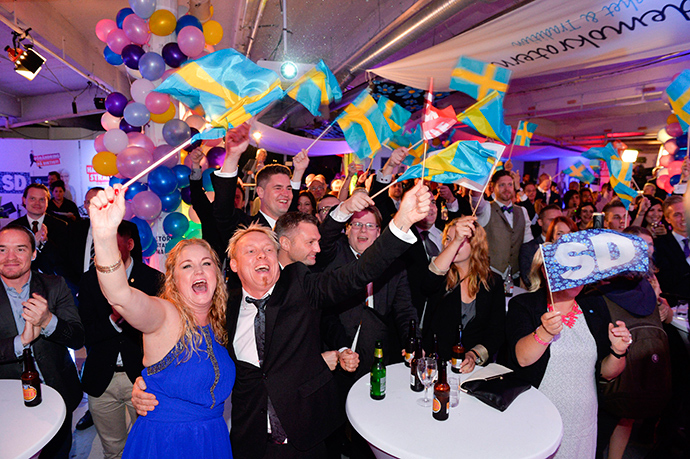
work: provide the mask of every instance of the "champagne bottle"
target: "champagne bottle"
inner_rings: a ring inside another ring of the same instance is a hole
[[[24,402],[27,407],[31,407],[39,405],[42,401],[41,384],[39,374],[36,369],[33,356],[29,347],[23,351],[23,372],[21,375]]]
[[[410,383],[411,390],[415,392],[420,392],[424,390],[424,386],[418,376],[417,371],[418,366],[417,364],[419,360],[423,355],[421,339],[416,339],[416,346],[414,355],[411,361],[410,368],[411,368]]]
[[[459,327],[459,338],[457,344],[454,345],[452,349],[452,361],[451,371],[455,373],[461,373],[461,365],[465,357],[465,349],[462,343],[462,324]]]
[[[410,368],[410,363],[412,359],[413,352],[415,351],[416,341],[416,319],[411,319],[409,324],[408,335],[408,340],[405,351],[405,365]]]
[[[434,386],[434,391],[433,410],[432,415],[436,420],[443,421],[448,419],[450,406],[450,387],[447,381],[447,374],[445,362],[441,361],[438,367],[438,379]]]
[[[385,398],[386,390],[386,369],[383,362],[383,353],[381,340],[377,340],[374,355],[374,360],[370,374],[370,395],[373,400],[381,400]]]

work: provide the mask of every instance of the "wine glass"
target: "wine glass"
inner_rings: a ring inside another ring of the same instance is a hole
[[[431,406],[431,401],[428,397],[427,393],[429,388],[435,379],[438,371],[436,359],[427,357],[418,359],[417,368],[417,373],[420,380],[425,387],[424,398],[418,399],[417,403],[421,406],[427,407]]]

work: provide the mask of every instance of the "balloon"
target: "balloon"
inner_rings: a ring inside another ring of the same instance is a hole
[[[176,190],[171,193],[160,197],[162,205],[162,212],[172,212],[176,210],[180,206],[181,202],[181,194],[179,190]]]
[[[196,128],[194,129],[200,130],[205,126],[206,122],[206,121],[202,116],[198,115],[191,115],[185,119],[185,122],[192,128]]]
[[[140,79],[133,82],[130,89],[130,92],[134,101],[139,103],[144,104],[147,96],[155,87],[154,83],[146,79]]]
[[[100,152],[105,151],[107,150],[103,142],[104,133],[97,135],[95,139],[94,140],[94,148],[96,152]]]
[[[134,218],[135,218],[133,210],[133,205],[132,207],[131,201],[125,201],[125,213],[122,220],[126,220],[130,221]]]
[[[678,119],[676,115],[674,114],[672,114],[668,116],[666,122],[668,124],[677,123],[678,121]]]
[[[115,129],[119,128],[120,118],[113,115],[107,111],[102,114],[101,121],[101,126],[107,131],[111,129]]]
[[[113,52],[117,54],[121,54],[124,48],[131,43],[125,33],[120,29],[114,29],[109,32],[106,42],[108,46]]]
[[[111,176],[109,180],[109,186],[113,187],[116,184],[123,184],[127,182],[129,180],[125,178],[120,178],[116,176]]]
[[[167,122],[166,122],[163,128],[162,133],[164,139],[169,145],[178,146],[191,137],[191,131],[188,125],[184,121],[177,119],[173,119]]]
[[[178,35],[178,43],[179,41],[179,34],[181,30],[185,27],[190,26],[194,27],[203,32],[203,27],[201,21],[194,16],[190,15],[185,15],[178,18],[176,27],[176,31]]]
[[[152,81],[161,78],[165,70],[165,64],[164,60],[160,54],[153,52],[146,52],[141,58],[139,62],[139,70],[144,78]]]
[[[676,160],[671,162],[668,167],[669,171],[669,175],[672,175],[670,176],[681,174],[682,170],[682,161],[680,161]]]
[[[226,153],[225,148],[221,147],[213,147],[207,152],[206,156],[210,167],[217,168],[221,167],[225,158]]]
[[[134,207],[135,214],[137,217],[150,222],[156,219],[160,215],[162,208],[162,204],[160,199],[153,191],[142,191],[135,196],[132,200]]]
[[[173,68],[177,68],[189,58],[182,52],[178,44],[173,42],[174,43],[167,43],[163,48],[161,53],[167,65]]]
[[[141,126],[134,126],[130,124],[124,119],[123,118],[120,122],[120,130],[124,131],[125,133],[140,132],[142,130]]]
[[[164,124],[173,119],[176,114],[176,110],[174,105],[171,101],[167,111],[162,114],[151,114],[151,121],[156,122],[154,123]]]
[[[138,70],[139,66],[139,61],[145,53],[141,46],[134,44],[127,44],[122,50],[122,58],[126,66],[131,69]]]
[[[182,201],[183,201],[187,204],[191,204],[191,190],[189,186],[180,189],[181,197]]]
[[[171,193],[177,189],[177,179],[175,173],[170,168],[163,166],[159,166],[151,171],[148,175],[148,179],[149,189],[158,195],[161,196]]]
[[[670,185],[674,186],[679,183],[681,179],[681,175],[679,174],[678,174],[670,177],[669,181]]]
[[[169,240],[166,244],[165,251],[166,254],[170,252],[170,251],[183,239],[179,237],[177,238],[173,238]]]
[[[667,174],[658,177],[656,181],[659,188],[665,189],[669,184],[670,182],[670,178],[671,176]]]
[[[124,113],[124,118],[130,125],[135,126],[142,126],[149,122],[150,118],[150,113],[144,104],[135,102],[130,104],[125,108]]]
[[[110,19],[101,19],[96,25],[95,32],[99,40],[106,43],[108,34],[113,30],[118,28],[116,22]]]
[[[148,186],[141,182],[135,182],[129,186],[125,194],[125,200],[132,200],[135,196],[141,192],[148,190]],[[143,242],[142,245],[143,247]]]
[[[681,136],[675,139],[676,143],[679,148],[686,148],[688,144],[688,141],[687,136]]]
[[[207,168],[209,169],[204,170],[202,174],[202,184],[205,191],[214,191],[214,189],[211,180],[211,174],[217,169],[211,168]]]
[[[213,20],[210,20],[203,24],[203,32],[206,43],[213,46],[219,43],[223,36],[223,30],[221,25],[217,21]]]
[[[99,174],[105,176],[111,176],[117,174],[118,170],[116,164],[117,156],[109,151],[103,151],[98,153],[94,156],[92,161],[92,165],[95,171]]]
[[[143,19],[136,15],[129,15],[124,19],[122,28],[126,35],[133,43],[140,44],[144,44],[148,42],[151,34],[149,30],[147,22]]]
[[[130,6],[136,15],[143,19],[147,19],[154,13],[156,6],[156,0],[129,0]]]
[[[202,231],[200,227],[196,223],[197,227],[192,227],[192,224],[195,224],[195,222],[190,222],[190,229],[185,233],[184,238],[185,239],[192,239],[196,238],[201,239],[202,237]]]
[[[657,140],[662,143],[664,143],[668,140],[672,138],[667,132],[664,127],[658,132],[657,136]]]
[[[173,166],[172,170],[176,177],[178,188],[184,188],[189,186],[189,176],[192,172],[190,168],[184,165],[179,165]]]
[[[158,36],[166,36],[175,31],[176,23],[176,19],[173,13],[164,9],[159,9],[154,12],[149,19],[149,27],[152,33]]]
[[[166,70],[161,77],[161,81],[165,81],[169,76],[176,72],[176,68],[170,68]]]
[[[126,134],[124,131],[117,129],[113,129],[108,131],[104,134],[103,141],[104,145],[108,151],[117,154],[121,152],[127,147],[128,143],[128,139]]]
[[[140,132],[131,132],[127,134],[128,138],[128,146],[134,146],[142,148],[148,152],[152,153],[155,147],[153,141],[146,135]]]
[[[117,159],[117,167],[120,173],[129,177],[134,177],[153,163],[152,154],[139,147],[132,146],[128,147],[118,154]]]
[[[136,225],[140,236],[140,241],[142,248],[150,246],[153,241],[153,234],[151,228],[147,222],[137,217],[134,217],[129,220]]]
[[[123,61],[120,55],[111,50],[108,46],[106,46],[103,53],[105,58],[106,62],[114,66],[122,65]]]
[[[672,155],[668,154],[670,155],[664,155],[660,157],[659,161],[659,165],[662,167],[668,167],[672,159]]]
[[[112,115],[116,117],[123,117],[124,109],[128,101],[125,95],[121,93],[117,92],[113,92],[106,97],[105,102],[105,106],[107,111]]]
[[[189,228],[189,221],[186,216],[178,212],[174,212],[165,217],[163,224],[163,229],[165,233],[173,238],[180,238],[186,233]]]
[[[120,10],[119,10],[116,16],[116,24],[118,28],[122,28],[124,20],[128,15],[134,14],[134,11],[130,8],[124,8]]]
[[[205,44],[203,32],[199,28],[192,26],[187,26],[178,31],[178,45],[180,49],[185,55],[193,58],[200,55],[203,52]],[[178,25],[179,27],[179,20]]]
[[[197,140],[196,140],[189,145],[184,148],[185,151],[190,152],[194,150],[195,149],[200,147],[202,143],[201,139]],[[198,130],[194,128],[190,128],[190,137],[192,137],[197,134],[200,132]]]
[[[170,105],[170,97],[166,94],[160,93],[155,91],[151,91],[145,98],[145,104],[151,113],[152,114],[163,114],[169,109]]]
[[[678,122],[674,122],[676,123],[671,123],[665,127],[666,131],[670,136],[675,137],[682,136],[683,132],[682,128]]]
[[[156,162],[175,148],[164,143],[164,145],[160,145],[154,148],[153,153],[153,161]],[[179,163],[180,157],[179,151],[161,164],[169,168],[174,168]]]
[[[142,250],[142,257],[144,258],[148,258],[154,255],[157,251],[157,244],[155,240],[152,240],[152,242],[147,248]]]
[[[686,153],[686,149],[682,148],[680,148],[679,147],[673,156],[673,159],[677,161],[681,161],[681,162],[685,159]]]

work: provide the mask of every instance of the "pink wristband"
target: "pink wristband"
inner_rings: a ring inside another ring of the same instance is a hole
[[[551,341],[547,342],[544,341],[540,338],[535,330],[533,333],[534,339],[540,344],[544,346],[548,346],[549,345]]]

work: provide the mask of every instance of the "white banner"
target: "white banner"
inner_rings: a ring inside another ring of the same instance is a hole
[[[429,77],[433,77],[435,90],[448,91],[452,71],[459,57],[464,55],[512,69],[513,78],[590,68],[654,57],[689,50],[690,0],[582,0],[567,2],[552,0],[537,0],[486,24],[431,48],[390,64],[369,71],[396,82],[421,89],[427,89]]]

